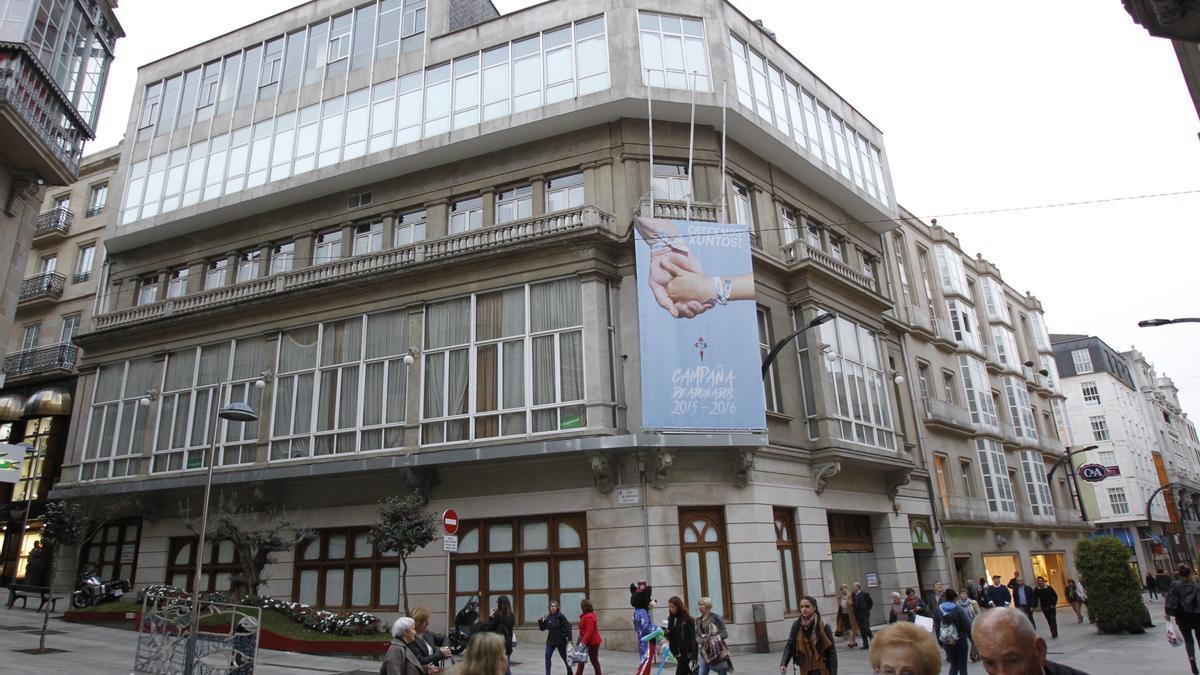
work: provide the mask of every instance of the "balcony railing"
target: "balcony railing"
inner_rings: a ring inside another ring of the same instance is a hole
[[[88,209],[85,214],[85,217],[90,218],[98,215],[102,213],[105,209],[107,205],[97,205],[99,206],[94,206]]]
[[[65,282],[65,276],[61,274],[50,272],[27,278],[23,280],[18,302],[28,302],[43,299],[58,299],[62,294]]]
[[[823,251],[808,246],[802,241],[797,241],[783,247],[784,258],[790,263],[798,263],[804,260],[811,261],[820,267],[857,285],[874,292],[878,292],[875,279],[834,258]]]
[[[994,344],[986,344],[985,349],[986,359],[988,364],[1000,370],[1003,366],[996,348]]]
[[[717,222],[720,211],[719,204],[704,202],[692,202],[689,209],[687,202],[672,200],[662,200],[655,198],[652,217],[676,220],[687,220],[709,222]],[[647,199],[640,204],[639,214],[645,217],[650,211],[650,203]]]
[[[992,511],[989,507],[986,499],[974,497],[952,496],[946,496],[944,505],[946,510],[945,519],[951,521],[983,523],[1000,522],[1016,522],[1020,518],[1016,512]]]
[[[288,272],[95,316],[93,323],[94,330],[112,329],[168,317],[189,314],[292,291],[342,282],[365,276],[401,269],[421,263],[502,248],[514,244],[543,240],[593,227],[614,231],[614,220],[612,216],[594,207],[587,206],[468,232],[400,248],[388,250]]]
[[[1056,509],[1051,509],[1052,513],[1046,514],[1034,514],[1031,505],[1022,502],[1018,502],[1018,508],[1022,522],[1037,524],[1037,523],[1054,524],[1058,522],[1056,515]]]
[[[952,345],[957,344],[954,335],[953,330],[949,322],[946,320],[935,317],[931,320],[935,338]]]
[[[51,210],[41,213],[37,218],[34,234],[35,238],[53,234],[66,235],[73,220],[73,214],[68,208],[57,207]]]
[[[70,370],[75,367],[78,351],[74,344],[63,343],[56,345],[33,349],[7,355],[4,360],[3,369],[6,376],[11,377],[21,377],[54,370]]]
[[[973,428],[970,414],[967,409],[955,404],[933,398],[924,399],[924,405],[927,423],[938,424],[970,432]]]
[[[90,272],[83,272],[74,274],[72,279],[72,283],[76,284],[83,283],[89,281],[91,274]]]
[[[90,136],[90,131],[73,107],[68,104],[51,78],[23,46],[6,46],[0,52],[0,102],[9,104],[39,137],[51,153],[60,160],[72,177],[77,175],[84,141]]]

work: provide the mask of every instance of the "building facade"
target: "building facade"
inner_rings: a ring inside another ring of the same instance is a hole
[[[117,0],[0,0],[0,111],[0,183],[4,208],[0,214],[0,305],[0,336],[8,336],[24,288],[22,283],[31,242],[46,228],[41,210],[44,188],[71,185],[79,173],[84,141],[92,139],[115,42],[124,34],[114,15]]]
[[[286,507],[296,524],[318,532],[267,568],[269,594],[332,608],[391,612],[397,604],[397,562],[365,538],[379,499],[419,487],[435,512],[453,506],[462,520],[457,554],[430,545],[408,564],[411,604],[429,606],[439,624],[472,597],[512,596],[521,630],[528,630],[553,596],[573,615],[582,596],[593,598],[609,645],[633,648],[627,586],[648,578],[658,598],[710,596],[728,621],[734,648],[750,648],[760,616],[774,644],[785,639],[801,593],[818,596],[830,612],[838,585],[861,581],[875,596],[878,622],[887,592],[944,578],[946,556],[933,536],[928,472],[916,446],[917,420],[901,382],[903,328],[892,319],[880,235],[894,228],[896,212],[881,132],[731,4],[694,1],[598,7],[576,0],[557,0],[499,17],[488,2],[318,0],[142,67],[119,173],[120,213],[108,231],[102,311],[77,341],[85,348],[72,432],[58,497],[137,500],[120,529],[138,535],[121,575],[144,583],[188,583],[197,551],[186,523],[199,501],[217,401],[247,400],[262,421],[241,425],[217,422],[216,495],[256,508]],[[829,310],[839,317],[788,343],[766,378],[765,428],[669,434],[644,429],[633,220],[638,215],[742,224],[751,230],[760,351]],[[220,542],[212,544],[209,589],[227,586],[234,553]],[[695,96],[694,149],[688,121]]]
[[[108,209],[108,189],[116,172],[120,149],[115,147],[82,158],[78,180],[70,186],[47,189],[35,233],[16,310],[14,328],[8,337],[3,364],[4,385],[0,390],[0,443],[25,444],[37,450],[27,455],[17,484],[0,484],[0,522],[4,532],[0,550],[0,583],[23,577],[23,559],[40,533],[39,515],[60,470],[71,423],[79,349],[74,343],[74,336],[90,323],[95,305],[96,290],[103,263],[103,238],[107,216],[116,209]]]
[[[1005,282],[996,266],[981,257],[966,256],[954,234],[935,224],[926,224],[904,211],[901,229],[884,236],[891,259],[897,319],[908,328],[906,369],[920,412],[920,438],[930,463],[938,517],[938,535],[951,555],[951,584],[958,588],[998,574],[1006,582],[1018,572],[1030,580],[1043,575],[1064,601],[1066,580],[1074,577],[1074,547],[1090,528],[1076,507],[1069,471],[1054,469],[1066,451],[1055,419],[1062,414],[1063,397],[1040,302],[1034,296],[1019,293]]]
[[[1194,4],[1177,0],[1122,0],[1124,7],[1135,23],[1142,26],[1152,36],[1170,40],[1178,59],[1182,75],[1198,115],[1200,115],[1200,10]]]

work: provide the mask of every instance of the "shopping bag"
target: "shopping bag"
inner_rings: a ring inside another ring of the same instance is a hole
[[[1167,630],[1167,641],[1171,646],[1176,647],[1183,645],[1183,639],[1174,618],[1168,623]]]

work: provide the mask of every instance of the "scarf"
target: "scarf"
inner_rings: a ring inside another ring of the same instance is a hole
[[[802,616],[800,620],[801,629],[796,639],[797,662],[801,664],[801,672],[806,674],[817,670],[823,675],[829,675],[823,656],[825,652],[831,645],[828,637],[825,632],[823,623],[818,616],[815,614],[806,621]]]

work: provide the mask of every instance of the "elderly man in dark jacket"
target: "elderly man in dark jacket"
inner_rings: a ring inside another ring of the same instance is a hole
[[[1006,607],[1010,605],[1012,601],[1012,597],[1008,588],[1002,584],[1000,575],[993,575],[993,584],[987,587],[985,594],[987,607]]]
[[[861,584],[856,582],[853,586],[854,590],[852,594],[853,606],[863,644],[861,648],[865,650],[869,649],[869,641],[873,636],[870,624],[870,616],[873,605],[873,600],[869,593],[863,590]]]

